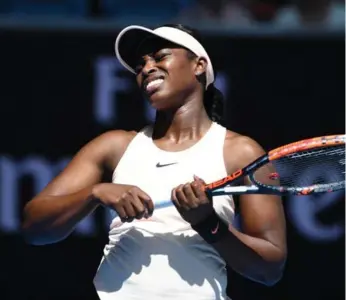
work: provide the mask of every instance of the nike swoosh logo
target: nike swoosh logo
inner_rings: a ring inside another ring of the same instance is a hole
[[[177,164],[177,162],[172,162],[174,163],[169,163],[165,164],[157,163],[156,166],[157,168],[164,167],[172,165]]]
[[[216,234],[218,231],[219,227],[219,223],[218,221],[217,225],[214,230],[211,230],[211,232],[212,234]]]

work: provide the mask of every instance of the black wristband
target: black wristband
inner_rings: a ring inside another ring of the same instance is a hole
[[[205,240],[205,241],[211,244],[215,243],[222,239],[227,233],[229,231],[228,226],[228,225],[224,223],[214,210],[213,213],[207,218],[201,222],[195,225],[190,226]]]

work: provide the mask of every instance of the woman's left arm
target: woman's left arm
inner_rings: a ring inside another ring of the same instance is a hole
[[[273,285],[281,279],[286,258],[286,230],[285,219],[281,197],[270,195],[252,195],[248,194],[240,196],[239,203],[242,232],[231,225],[216,240],[211,243],[221,256],[231,268],[245,277],[269,286]],[[197,178],[194,182],[177,187],[172,194],[173,200],[182,216],[186,221],[190,222],[193,228],[198,232],[200,227],[205,232],[210,224],[217,224],[211,202],[207,199],[205,193],[201,189],[202,183]],[[225,161],[227,170],[230,174],[237,168],[242,168],[263,154],[264,150],[252,139],[240,136],[225,142]],[[216,229],[225,228],[225,224],[220,219]],[[265,167],[260,173],[266,172]],[[212,221],[205,221],[209,219],[215,219]],[[270,167],[266,170],[270,173]],[[203,238],[203,233],[199,232]]]
[[[266,195],[247,194],[239,196],[239,207],[242,233],[232,226],[229,226],[229,233],[222,239],[213,245],[230,266],[244,276],[267,285],[272,285],[281,279],[286,258],[286,230],[285,217],[281,197],[273,195]],[[264,150],[256,142],[249,138],[241,136],[225,142],[225,159],[226,167],[229,173],[234,172],[234,154],[237,158],[237,169],[245,166],[264,154]],[[261,176],[266,176],[266,172],[273,172],[269,167],[261,169]],[[246,178],[245,184],[250,184]]]

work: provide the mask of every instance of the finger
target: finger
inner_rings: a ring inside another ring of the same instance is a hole
[[[198,207],[199,201],[199,200],[193,190],[191,184],[185,184],[183,187],[184,194],[186,198],[187,201],[186,206],[187,204],[190,208],[194,208]]]
[[[144,215],[146,212],[146,208],[144,204],[142,202],[138,195],[140,190],[136,188],[135,188],[128,190],[129,197],[129,201],[132,205],[133,208],[135,212],[135,218],[137,219],[141,219]]]
[[[135,218],[138,220],[142,219],[144,216],[145,218],[147,213],[146,210],[143,210],[143,211],[136,214]]]
[[[146,193],[140,189],[139,188],[136,190],[136,194],[142,199],[147,201],[151,200],[151,197]]]
[[[133,200],[132,204],[135,210],[135,218],[137,219],[141,219],[147,213],[147,209],[145,205],[141,200],[138,195],[133,195]]]
[[[191,185],[191,187],[195,195],[201,202],[201,203],[205,203],[209,202],[208,196],[206,194],[204,190],[203,185],[202,183],[198,181],[194,181]]]
[[[176,189],[176,198],[179,203],[181,207],[187,210],[189,210],[190,209],[188,203],[188,201],[184,193],[183,187],[185,186],[183,185],[179,185]]]
[[[203,186],[205,183],[205,181],[196,175],[194,175],[194,180],[201,183]]]
[[[127,215],[126,214],[125,209],[124,211],[123,207],[116,207],[118,208],[114,208],[120,218],[123,223],[126,222]]]
[[[127,195],[124,199],[123,203],[123,207],[125,211],[127,218],[127,222],[132,222],[136,216],[136,212],[132,202],[133,200],[133,199],[132,195]]]
[[[154,204],[152,200],[150,199],[151,200],[146,200],[144,203],[145,205],[149,216],[152,216],[154,209]]]
[[[175,187],[172,191],[171,195],[171,199],[174,205],[178,208],[182,207],[181,206],[177,198],[176,193],[176,189]]]
[[[153,213],[154,209],[154,204],[150,196],[146,193],[140,189],[138,189],[137,194],[139,198],[144,206],[144,207],[147,211],[147,212],[150,217]]]

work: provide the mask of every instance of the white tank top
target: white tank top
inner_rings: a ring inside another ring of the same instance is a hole
[[[113,211],[109,210],[113,219],[110,226],[109,237],[109,242],[104,249],[104,254],[94,280],[95,287],[101,300],[121,300],[144,299],[158,300],[179,299],[199,300],[226,299],[227,276],[224,261],[213,247],[204,241],[179,214],[174,206],[170,205],[163,208],[157,208],[150,219],[136,220],[130,223],[122,223]],[[170,200],[172,189],[178,185],[193,181],[194,174],[208,182],[217,180],[227,175],[223,157],[223,148],[227,129],[213,122],[212,125],[205,135],[193,146],[183,151],[175,152],[169,152],[159,149],[152,140],[152,127],[146,127],[136,135],[129,145],[113,174],[113,183],[136,185],[148,194],[157,206]],[[221,218],[228,223],[232,223],[234,215],[234,204],[231,196],[219,196],[214,198],[214,208]]]

